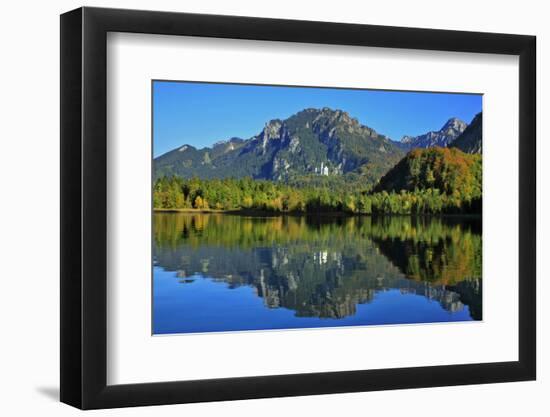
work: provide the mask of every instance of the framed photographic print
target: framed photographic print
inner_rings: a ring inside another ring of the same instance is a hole
[[[82,8],[61,15],[61,257],[61,401],[85,409],[531,380],[536,376],[535,257],[535,38],[529,36],[128,10]]]

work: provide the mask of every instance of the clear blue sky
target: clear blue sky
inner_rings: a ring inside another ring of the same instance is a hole
[[[154,157],[158,156],[177,147],[187,144],[200,148],[211,145],[215,142],[233,137],[249,138],[259,133],[267,121],[278,118],[284,119],[305,108],[318,108],[327,107],[344,110],[364,124],[395,140],[400,140],[403,135],[419,135],[431,130],[439,130],[450,117],[457,117],[468,123],[482,108],[482,95],[383,91],[377,90],[360,90],[221,84],[178,82],[154,81],[153,88],[154,133]]]

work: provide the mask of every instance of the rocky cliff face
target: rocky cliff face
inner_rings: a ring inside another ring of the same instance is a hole
[[[480,111],[474,118],[471,123],[463,132],[452,144],[451,146],[459,149],[467,153],[473,153],[482,154],[482,114]]]
[[[409,136],[405,136],[401,139],[401,143],[407,146],[408,149],[419,148],[427,148],[436,146],[443,147],[449,146],[456,138],[462,134],[468,125],[464,122],[457,118],[450,118],[439,131],[431,131],[415,137]]]
[[[337,176],[352,172],[366,173],[373,178],[379,178],[404,155],[403,150],[388,138],[367,126],[361,124],[344,111],[326,108],[320,109],[309,108],[299,112],[285,120],[275,119],[267,122],[259,134],[247,140],[236,138],[220,142],[210,148],[197,149],[187,144],[154,159],[155,178],[164,175],[178,175],[184,177],[199,176],[203,178],[250,177],[258,179],[284,180],[303,175]]]

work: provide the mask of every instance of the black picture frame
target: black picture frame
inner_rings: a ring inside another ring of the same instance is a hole
[[[88,409],[336,393],[532,380],[536,378],[536,111],[536,38],[532,36],[302,21],[97,8],[84,7],[61,15],[61,209],[61,401],[82,409]],[[120,32],[276,41],[515,55],[519,57],[519,305],[519,361],[506,362],[266,376],[119,385],[107,386],[107,272],[107,180],[106,42],[108,32]]]

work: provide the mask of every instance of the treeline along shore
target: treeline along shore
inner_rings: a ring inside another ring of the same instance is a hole
[[[170,211],[193,211],[295,213],[313,214],[320,213],[421,215],[426,214],[481,214],[481,155],[466,154],[457,149],[439,148],[417,149],[410,152],[373,186],[357,184],[353,187],[336,185],[333,181],[330,186],[309,186],[307,181],[302,181],[301,185],[265,180],[256,180],[248,177],[242,178],[209,179],[191,178],[187,179],[176,176],[158,178],[154,183],[153,202],[155,210]]]

